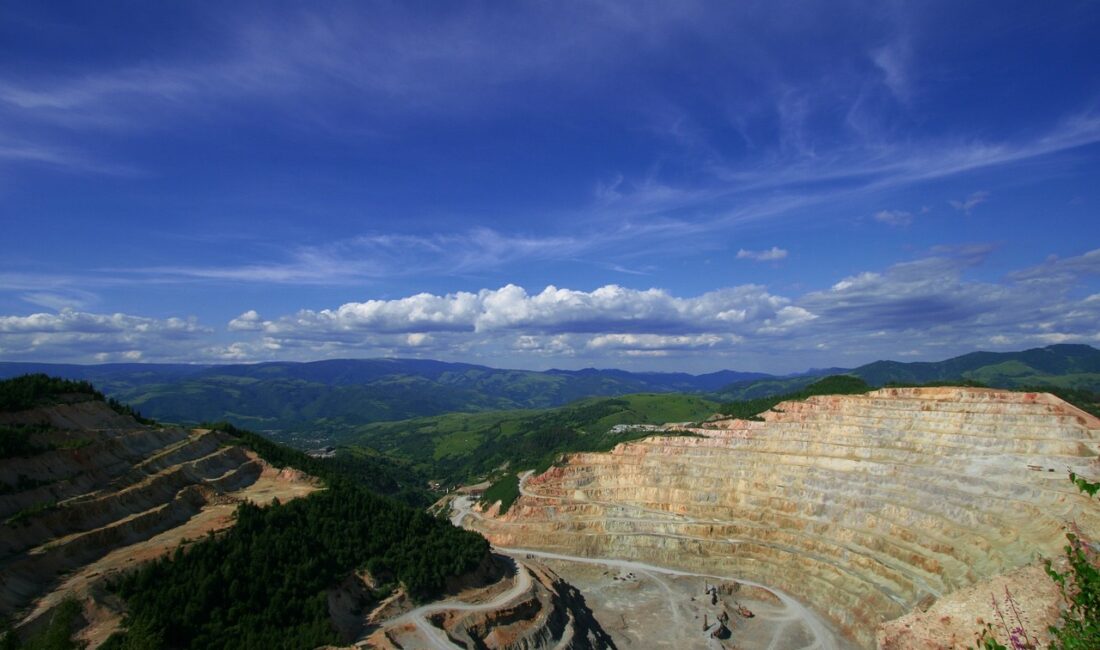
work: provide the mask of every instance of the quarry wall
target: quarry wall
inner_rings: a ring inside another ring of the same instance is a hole
[[[785,402],[763,415],[763,421],[715,420],[695,430],[699,436],[657,436],[619,446],[609,453],[581,453],[525,483],[522,496],[503,517],[472,519],[471,524],[500,546],[551,550],[589,556],[633,559],[745,578],[784,590],[822,613],[863,647],[874,647],[876,626],[957,590],[1045,557],[1059,556],[1069,521],[1088,534],[1100,534],[1100,514],[1094,501],[1078,493],[1066,477],[1069,470],[1093,477],[1099,476],[1100,420],[1048,394],[965,388],[891,388],[853,396],[816,396],[800,402]]]

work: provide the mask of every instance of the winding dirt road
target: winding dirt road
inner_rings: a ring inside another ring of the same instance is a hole
[[[847,645],[840,642],[836,635],[820,617],[789,595],[761,584],[737,578],[738,582],[763,589],[775,595],[783,605],[783,610],[767,618],[777,625],[768,646],[769,650],[779,650],[786,626],[796,623],[802,624],[813,639],[809,644],[802,646],[801,650],[839,650]],[[694,577],[718,580],[729,580],[731,576],[725,576],[672,569],[634,561],[584,557],[529,549],[494,547],[496,552],[512,556],[532,557],[625,569],[653,578],[669,596],[669,607],[677,613],[676,604],[671,589],[661,580],[660,576]],[[472,510],[474,502],[473,497],[463,496],[452,500],[451,522],[461,527],[468,516],[480,518],[480,514]],[[520,495],[539,498],[525,486],[532,472],[526,472],[520,476]],[[440,609],[447,609],[446,604],[440,603]]]
[[[430,623],[429,616],[444,611],[489,611],[499,609],[526,592],[531,586],[531,576],[525,566],[514,558],[510,558],[514,564],[515,581],[511,589],[484,603],[472,604],[453,599],[443,600],[418,607],[387,623],[387,627],[394,626],[398,627],[411,623],[416,626],[419,633],[428,643],[428,647],[438,650],[452,650],[460,647],[451,642],[444,631]]]
[[[473,612],[499,609],[526,592],[531,587],[531,575],[518,557],[537,558],[602,566],[636,572],[654,581],[666,593],[669,606],[680,629],[684,628],[674,592],[661,577],[691,577],[719,580],[730,580],[729,576],[700,573],[662,567],[635,561],[585,557],[529,549],[493,547],[494,552],[511,557],[515,565],[515,584],[506,592],[485,603],[473,604],[454,599],[443,600],[416,608],[387,623],[386,627],[399,627],[412,624],[425,642],[424,647],[436,650],[453,650],[458,648],[447,636],[445,632],[431,623],[428,617],[447,610]],[[767,650],[780,650],[788,625],[802,624],[812,640],[799,650],[839,650],[847,645],[842,643],[820,617],[787,594],[754,582],[738,579],[741,583],[767,590],[780,600],[783,608],[775,612],[761,613],[762,618],[775,624]],[[481,518],[480,514],[473,511],[474,499],[470,496],[458,496],[452,500],[450,521],[456,526],[462,527],[467,517]],[[533,472],[528,471],[520,475],[519,490],[522,496],[540,498],[525,485]]]

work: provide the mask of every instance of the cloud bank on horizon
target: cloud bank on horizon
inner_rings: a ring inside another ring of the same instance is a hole
[[[122,314],[94,314],[63,308],[60,312],[0,317],[0,336],[10,359],[53,359],[87,361],[236,361],[376,356],[414,356],[534,366],[671,358],[681,367],[737,361],[757,367],[780,365],[785,357],[810,365],[831,359],[849,363],[887,356],[943,358],[974,348],[1012,349],[1063,342],[1100,343],[1100,293],[1077,297],[1074,288],[1100,275],[1100,248],[1074,258],[1050,258],[1040,265],[1014,271],[997,284],[964,279],[964,271],[984,262],[988,247],[937,250],[933,255],[841,279],[824,290],[793,296],[774,295],[765,286],[749,284],[719,289],[683,298],[660,289],[637,290],[611,284],[587,292],[550,286],[535,294],[511,283],[500,288],[440,295],[425,292],[400,298],[352,302],[320,310],[305,309],[268,318],[251,309],[230,320],[224,327],[236,340],[224,345],[213,344],[215,329],[187,318],[154,319]]]
[[[1100,342],[1100,57],[1095,45],[1100,9],[1095,3],[1003,3],[994,9],[943,2],[917,4],[845,2],[492,5],[454,4],[431,8],[370,2],[275,8],[262,4],[9,3],[0,13],[0,361],[237,361],[372,356],[419,356],[521,367],[621,366],[636,369],[789,371],[883,358],[936,359],[978,348],[1011,349],[1057,342]]]

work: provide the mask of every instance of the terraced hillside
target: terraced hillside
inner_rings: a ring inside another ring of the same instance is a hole
[[[894,388],[847,396],[815,396],[803,401],[782,403],[758,420],[714,420],[696,430],[702,437],[658,436],[619,445],[609,453],[581,453],[522,484],[522,495],[504,516],[474,518],[469,524],[499,545],[596,557],[630,559],[748,579],[784,590],[823,613],[864,647],[874,647],[877,626],[961,589],[1033,562],[1038,555],[1059,556],[1069,521],[1091,536],[1100,534],[1100,511],[1065,479],[1068,469],[1093,478],[1100,474],[1100,420],[1048,394],[965,388]]]
[[[81,597],[100,587],[103,577],[174,549],[185,538],[194,539],[231,525],[233,511],[243,499],[265,504],[277,497],[284,501],[317,490],[315,482],[296,471],[275,469],[221,432],[144,425],[84,393],[59,396],[58,403],[0,414],[0,423],[9,439],[19,439],[22,444],[0,459],[0,580],[0,615],[13,615],[30,629],[67,594]],[[89,634],[102,636],[110,629],[96,630],[94,624]]]

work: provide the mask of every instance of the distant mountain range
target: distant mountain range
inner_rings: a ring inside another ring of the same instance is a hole
[[[287,362],[228,365],[148,364],[83,365],[0,362],[0,378],[38,372],[66,378],[89,380],[109,396],[133,405],[145,415],[164,421],[181,423],[222,420],[259,430],[307,429],[320,434],[372,422],[391,421],[461,411],[468,412],[555,407],[588,397],[648,393],[690,393],[727,401],[794,392],[826,374],[853,374],[873,385],[966,379],[1003,387],[1043,384],[1100,390],[1100,350],[1086,345],[1054,345],[1043,348],[1007,353],[978,352],[938,362],[879,361],[853,369],[829,368],[789,377],[730,371],[696,375],[684,373],[641,373],[600,369],[531,371],[498,369],[472,364],[406,359],[333,360],[303,363]]]
[[[0,363],[0,378],[38,372],[66,378],[88,380],[110,396],[134,406],[147,416],[174,423],[222,420],[257,429],[337,428],[370,422],[398,420],[461,411],[469,412],[554,407],[592,396],[614,396],[636,393],[709,393],[734,382],[770,378],[770,374],[724,371],[700,375],[681,373],[639,373],[598,369],[533,371],[496,369],[472,364],[402,359],[372,359],[364,360],[331,360],[305,363],[283,362],[229,365],[132,364],[74,365],[30,363]]]
[[[1100,350],[1087,345],[1060,344],[1016,352],[975,352],[937,362],[913,362],[877,361],[852,369],[828,369],[817,374],[782,378],[767,378],[735,382],[716,391],[716,397],[727,401],[751,399],[797,391],[813,382],[821,374],[851,374],[876,387],[892,383],[917,384],[958,380],[976,381],[992,387],[1013,388],[1032,386],[1052,386],[1100,391]]]

